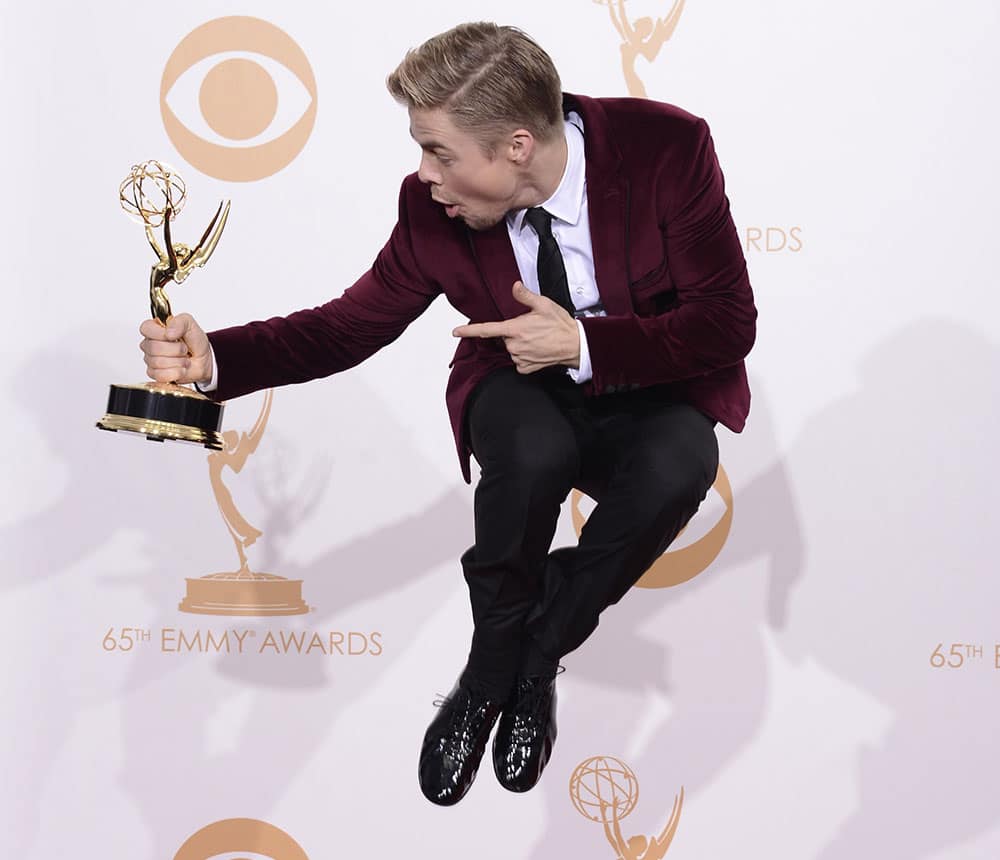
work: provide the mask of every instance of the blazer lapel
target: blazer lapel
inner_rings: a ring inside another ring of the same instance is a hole
[[[582,116],[584,128],[588,209],[596,279],[602,302],[608,315],[628,315],[633,309],[628,279],[627,255],[629,192],[628,181],[620,174],[621,155],[611,135],[603,109],[595,99],[567,94],[564,97],[564,111],[574,110]]]

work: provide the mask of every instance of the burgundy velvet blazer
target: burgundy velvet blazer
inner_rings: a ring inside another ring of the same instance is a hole
[[[594,373],[584,392],[592,396],[666,383],[664,395],[686,402],[738,433],[744,425],[751,401],[743,359],[754,343],[756,312],[739,239],[731,215],[707,123],[674,106],[638,99],[597,99],[566,94],[564,107],[582,115],[585,137],[587,193],[597,285],[608,316],[583,319]],[[400,191],[398,223],[370,270],[340,296],[319,307],[209,333],[219,372],[215,399],[225,400],[257,390],[323,377],[353,367],[396,338],[441,293],[470,322],[509,319],[526,311],[511,295],[512,284],[520,277],[504,222],[480,233],[449,217],[414,174],[405,178]],[[451,366],[446,398],[463,474],[470,481],[469,450],[464,428],[465,405],[474,388],[491,371],[512,365],[501,339],[461,339]]]

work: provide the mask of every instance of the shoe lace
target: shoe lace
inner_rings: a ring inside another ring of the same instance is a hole
[[[466,683],[458,688],[458,696],[467,699],[474,695],[483,698],[487,698],[484,688],[480,687],[474,683],[470,684]],[[440,708],[450,704],[455,700],[456,696],[447,695],[437,692],[436,697],[432,702],[433,707]]]
[[[524,710],[533,717],[538,717],[548,707],[551,696],[551,679],[545,676],[529,676],[540,681],[532,686],[530,693],[525,702]],[[565,672],[565,666],[558,665],[553,678]]]

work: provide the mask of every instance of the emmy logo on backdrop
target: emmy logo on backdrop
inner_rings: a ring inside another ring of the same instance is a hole
[[[616,853],[616,860],[659,860],[664,857],[671,844],[678,826],[684,797],[683,786],[675,799],[669,820],[658,837],[648,838],[642,835],[636,835],[626,840],[622,833],[620,822],[635,809],[639,794],[639,785],[635,774],[628,765],[614,757],[597,756],[587,759],[576,768],[570,779],[569,790],[572,803],[579,813],[589,820],[603,825],[606,838]]]
[[[310,611],[301,596],[302,580],[290,580],[274,574],[255,572],[250,569],[246,551],[263,533],[242,515],[223,479],[226,467],[235,473],[240,473],[248,459],[256,450],[267,426],[274,392],[267,390],[259,415],[249,433],[229,430],[222,434],[223,448],[208,455],[209,477],[218,507],[237,552],[240,565],[237,571],[210,574],[199,578],[187,578],[186,596],[179,606],[182,611],[199,614],[238,616],[278,616],[302,614]]]
[[[228,201],[222,202],[195,248],[171,240],[171,222],[182,210],[187,198],[185,183],[175,171],[158,161],[152,160],[134,166],[119,188],[120,204],[130,216],[144,224],[146,238],[157,256],[157,262],[152,266],[149,284],[150,313],[164,327],[173,313],[165,288],[170,282],[181,284],[196,267],[203,267],[213,254],[228,219],[230,205]],[[197,443],[216,450],[223,448],[220,432],[223,407],[198,392],[174,383],[151,382],[137,385],[111,385],[106,414],[96,425],[103,430],[137,432],[154,441],[177,440]],[[163,246],[158,243],[154,230],[163,226]]]
[[[622,66],[627,88],[632,97],[647,98],[645,87],[635,70],[636,59],[641,56],[650,63],[654,62],[663,46],[672,35],[683,11],[685,0],[674,0],[665,17],[654,20],[646,15],[631,22],[625,8],[625,0],[593,0],[599,5],[604,5],[608,7],[611,20],[622,40],[621,48]]]

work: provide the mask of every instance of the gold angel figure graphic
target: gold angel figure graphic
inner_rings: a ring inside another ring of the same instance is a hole
[[[251,454],[256,450],[267,424],[274,392],[268,389],[259,415],[250,431],[239,433],[233,429],[223,432],[224,450],[208,454],[210,480],[220,512],[236,548],[240,561],[240,566],[237,576],[252,577],[245,550],[262,535],[262,531],[249,523],[237,508],[230,491],[223,481],[223,470],[227,467],[236,473],[240,472]]]
[[[633,836],[626,841],[621,831],[617,804],[601,803],[602,818],[607,839],[617,853],[617,860],[661,860],[669,848],[678,826],[683,802],[683,786],[675,799],[670,817],[659,837],[648,838],[642,835]]]
[[[683,11],[685,0],[674,0],[665,17],[657,18],[655,22],[651,17],[645,16],[631,22],[625,7],[626,0],[595,0],[598,4],[607,6],[611,20],[622,40],[621,46],[622,66],[627,88],[632,97],[647,98],[645,86],[636,72],[635,65],[637,57],[641,56],[651,63],[655,60],[663,46],[672,35]]]
[[[302,579],[290,579],[274,574],[251,570],[246,552],[264,532],[249,522],[238,509],[231,493],[224,481],[225,468],[240,474],[250,457],[257,449],[268,423],[274,391],[267,390],[258,416],[249,432],[226,431],[222,436],[222,449],[207,456],[210,481],[220,513],[238,554],[240,565],[237,571],[215,573],[196,578],[186,577],[186,595],[179,605],[181,611],[208,615],[265,617],[304,614],[311,610],[302,597]]]

